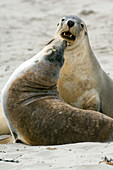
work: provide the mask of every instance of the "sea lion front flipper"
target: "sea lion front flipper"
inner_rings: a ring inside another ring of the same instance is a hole
[[[94,94],[96,95],[91,96],[91,98],[89,98],[84,106],[84,109],[89,110],[101,111],[100,110],[100,98],[98,94]]]
[[[15,141],[13,137],[14,136],[10,136],[6,138],[0,140],[0,144],[6,144],[11,143],[15,143]]]

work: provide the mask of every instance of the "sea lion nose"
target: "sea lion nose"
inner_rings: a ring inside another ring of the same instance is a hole
[[[67,24],[69,27],[70,29],[73,25],[74,27],[74,21],[70,20],[67,22]]]

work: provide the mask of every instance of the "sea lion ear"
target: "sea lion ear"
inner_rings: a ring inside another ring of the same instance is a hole
[[[82,22],[80,25],[81,29],[84,29],[84,24]]]
[[[85,24],[84,31],[85,35],[89,34],[87,32],[87,28]]]
[[[85,35],[87,35],[87,32],[85,30]]]

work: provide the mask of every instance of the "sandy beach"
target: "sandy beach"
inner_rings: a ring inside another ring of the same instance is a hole
[[[108,73],[111,78],[113,78],[113,0],[84,0],[48,0],[50,1],[44,0],[1,0],[0,3],[0,95],[3,88],[9,77],[16,68],[23,62],[28,59],[32,57],[42,49],[48,41],[50,41],[54,36],[57,26],[56,26],[62,16],[73,14],[78,16],[84,20],[88,28],[88,32],[91,45],[94,52],[103,69]],[[14,144],[0,145],[0,170],[8,170],[6,169],[17,170],[19,169],[24,170],[66,170],[70,169],[75,170],[87,170],[85,169],[94,170],[101,170],[113,169],[113,166],[107,165],[103,163],[99,164],[100,161],[106,156],[113,159],[113,142],[109,143],[82,143],[72,144],[57,146],[29,146],[22,144]]]
[[[0,145],[0,159],[2,159],[2,161],[0,161],[0,169],[3,170],[11,169],[12,170],[16,170],[20,169],[23,170],[65,170],[94,170],[104,170],[113,169],[113,166],[107,165],[103,163],[104,164],[99,164],[99,163],[105,155],[111,157],[113,157],[113,151],[112,153],[113,143],[112,144],[102,143],[104,144],[98,143],[77,143],[79,144],[74,144],[58,146],[44,146],[38,147],[32,146],[28,146],[21,144],[11,144],[2,146],[2,148]]]

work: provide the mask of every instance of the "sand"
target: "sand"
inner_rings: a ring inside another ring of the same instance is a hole
[[[21,144],[12,144],[4,145],[0,147],[0,157],[3,161],[0,161],[0,170],[9,170],[7,169],[16,170],[20,169],[23,170],[72,170],[99,170],[104,170],[113,169],[113,166],[107,165],[103,163],[104,164],[99,164],[99,162],[104,159],[101,157],[108,156],[109,158],[113,157],[113,142],[112,144],[104,143],[77,143],[79,144],[75,144],[56,146],[28,146]]]
[[[3,87],[11,74],[21,63],[30,58],[40,51],[48,41],[52,39],[55,33],[58,21],[63,16],[73,14],[78,16],[82,18],[85,22],[87,26],[91,45],[95,54],[101,65],[104,70],[113,78],[113,0],[84,0],[86,1],[80,0],[36,0],[0,0],[0,94]],[[56,148],[55,150],[51,150],[46,146],[37,147],[22,145],[24,144],[16,144],[0,145],[0,170],[5,170],[9,169],[14,170],[20,169],[29,170],[46,170],[50,169],[55,170],[66,170],[71,169],[75,170],[96,169],[96,170],[100,169],[104,170],[109,169],[113,169],[113,167],[105,164],[99,164],[99,163],[105,155],[109,158],[113,158],[113,142],[109,143],[83,143],[73,144],[58,146],[52,146],[52,148]]]

